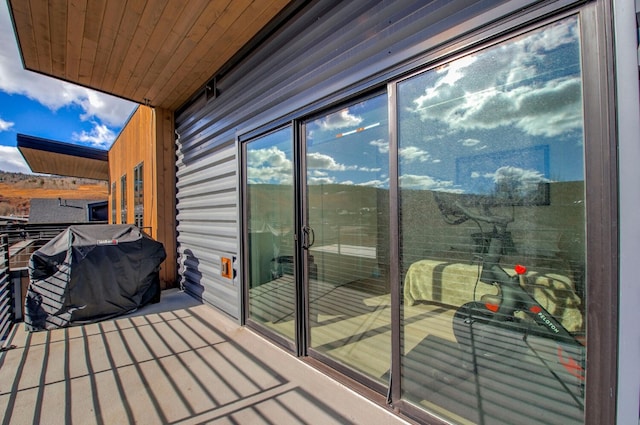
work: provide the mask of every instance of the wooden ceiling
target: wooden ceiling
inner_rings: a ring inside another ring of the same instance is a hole
[[[25,69],[37,72],[112,94],[144,104],[174,110],[183,104],[288,4],[290,0],[80,0],[56,1],[33,0],[10,0],[9,4]]]

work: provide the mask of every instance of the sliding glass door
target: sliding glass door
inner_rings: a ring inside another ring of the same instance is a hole
[[[268,328],[272,331],[290,341],[295,341],[296,325],[296,278],[294,264],[295,253],[294,234],[293,144],[291,127],[287,127],[255,139],[245,144],[245,216],[247,265],[248,318]]]
[[[357,371],[376,381],[387,382],[390,364],[391,318],[389,277],[388,238],[389,165],[387,94],[369,98],[305,122],[305,209],[308,238],[306,249],[308,276],[306,291],[308,295],[308,348],[312,354],[318,354],[348,369]]]
[[[243,143],[245,256],[247,318],[288,342],[302,356],[310,356],[388,396],[403,408],[429,411],[447,421],[459,423],[581,423],[584,418],[587,343],[586,174],[585,160],[588,122],[584,120],[581,20],[576,14],[518,34],[390,82],[387,91],[357,99]]]
[[[578,17],[570,17],[479,51],[401,81],[397,84],[400,248],[400,266],[403,277],[401,381],[403,398],[416,405],[436,410],[448,420],[463,423],[576,424],[583,423],[586,356],[585,162],[580,30]]]
[[[294,149],[292,128],[286,127],[243,143],[244,168],[247,319],[272,333],[300,354],[316,356],[351,374],[362,376],[383,386],[388,382],[391,359],[391,309],[389,275],[389,193],[388,98],[385,94],[368,98],[299,124],[302,128],[301,149]],[[296,160],[301,166],[295,169]]]

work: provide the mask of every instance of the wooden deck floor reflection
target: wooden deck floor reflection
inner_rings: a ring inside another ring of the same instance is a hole
[[[388,383],[388,374],[391,364],[391,307],[390,294],[374,282],[364,280],[336,286],[318,280],[313,282],[311,318],[311,343],[312,347],[384,384]],[[294,336],[294,292],[294,285],[290,277],[287,276],[260,286],[252,291],[254,317],[262,321],[264,325],[293,340]],[[453,310],[434,305],[419,304],[404,309],[403,323],[405,327],[404,346],[408,352],[430,335],[454,341],[454,337],[451,328]]]
[[[15,327],[8,343],[17,347],[0,354],[0,411],[4,424],[191,424],[210,423],[233,424],[340,424],[356,423],[397,424],[405,422],[388,411],[373,404],[207,306],[196,303],[187,295],[177,291],[163,294],[163,301],[136,315],[84,326],[27,334],[21,324]],[[179,298],[177,305],[172,307],[170,297]]]
[[[521,333],[501,338],[497,333],[479,334],[484,344],[493,344],[497,352],[502,352],[506,344],[506,353],[494,359],[478,357],[474,360],[463,355],[453,334],[453,316],[455,308],[435,303],[419,302],[412,306],[404,305],[402,309],[402,386],[405,399],[456,423],[563,425],[583,423],[583,409],[582,382],[558,362],[558,345],[554,340],[532,336],[527,338],[530,349],[518,356],[509,352],[516,342],[524,344]],[[332,285],[321,281],[313,282],[311,294],[311,346],[332,359],[358,371],[383,385],[388,385],[391,365],[391,296],[365,279],[342,285]],[[293,281],[281,279],[260,286],[251,294],[255,296],[252,306],[265,325],[285,335],[293,330]],[[579,359],[578,353],[572,353],[572,358]]]

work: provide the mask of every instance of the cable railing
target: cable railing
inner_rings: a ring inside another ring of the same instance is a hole
[[[29,280],[28,273],[29,261],[33,253],[70,226],[78,223],[35,224],[21,223],[8,223],[0,227],[0,334],[0,347],[6,339],[14,323],[23,319],[22,308]],[[82,224],[106,224],[103,222],[91,222]]]

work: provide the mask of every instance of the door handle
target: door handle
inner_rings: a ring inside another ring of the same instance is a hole
[[[303,238],[303,243],[302,245],[304,249],[308,249],[314,244],[315,240],[315,234],[313,230],[313,229],[307,226],[303,226],[302,228]]]

